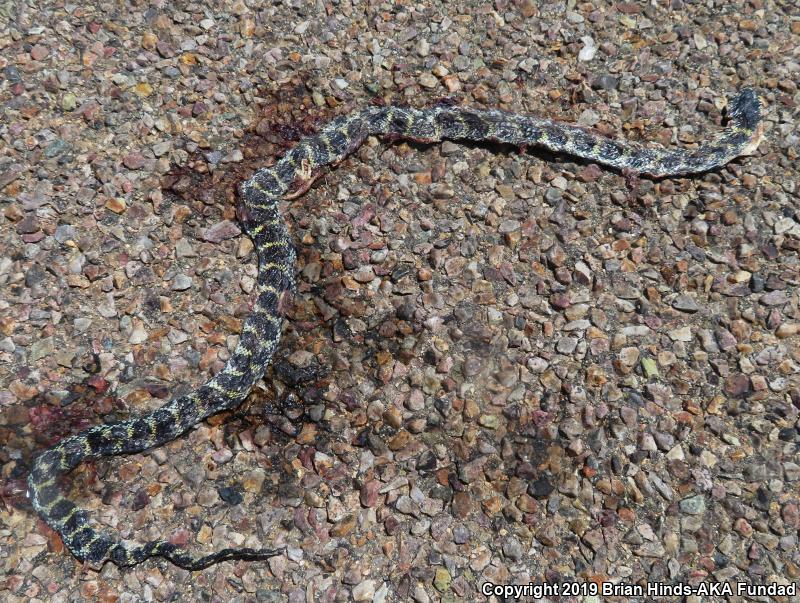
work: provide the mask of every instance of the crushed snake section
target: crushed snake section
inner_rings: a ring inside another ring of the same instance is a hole
[[[435,142],[445,139],[500,142],[518,146],[538,146],[630,173],[659,177],[704,172],[721,167],[737,156],[751,154],[757,147],[763,134],[759,99],[753,90],[745,89],[728,104],[729,125],[716,139],[691,150],[656,148],[609,139],[573,125],[496,110],[482,110],[452,106],[427,108],[371,107],[335,119],[314,136],[304,138],[271,168],[261,169],[240,185],[242,226],[254,242],[258,258],[257,294],[251,314],[245,319],[237,347],[220,373],[190,393],[174,399],[148,415],[124,421],[99,425],[63,440],[37,457],[27,482],[34,509],[61,537],[76,559],[97,565],[109,560],[120,566],[131,566],[158,555],[181,567],[196,570],[227,559],[264,559],[279,553],[280,549],[226,549],[200,557],[164,540],[142,544],[130,543],[90,526],[87,513],[63,496],[56,479],[87,459],[138,452],[165,444],[211,415],[238,406],[264,374],[279,342],[282,323],[280,299],[294,287],[295,253],[285,221],[279,211],[279,203],[299,181],[300,195],[308,188],[303,186],[321,167],[338,163],[371,135]]]

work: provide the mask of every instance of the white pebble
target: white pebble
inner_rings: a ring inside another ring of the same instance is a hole
[[[590,61],[596,56],[597,48],[593,39],[591,36],[585,36],[580,39],[584,45],[580,51],[578,57],[580,61],[586,62]]]

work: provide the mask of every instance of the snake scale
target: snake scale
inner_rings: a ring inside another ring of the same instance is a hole
[[[744,88],[728,105],[729,125],[714,140],[690,150],[648,147],[606,138],[579,127],[551,120],[499,111],[443,105],[420,109],[376,105],[336,118],[314,135],[302,139],[271,167],[259,170],[240,185],[240,222],[256,247],[258,259],[257,294],[250,314],[245,318],[238,343],[222,371],[192,392],[172,400],[147,415],[123,421],[98,425],[65,439],[36,458],[28,479],[29,495],[37,514],[58,533],[76,559],[96,565],[109,560],[120,566],[131,566],[158,555],[183,568],[196,570],[227,559],[265,559],[280,552],[275,549],[226,549],[200,557],[164,540],[136,544],[91,527],[87,512],[63,496],[56,480],[87,459],[138,452],[167,443],[211,415],[238,406],[262,376],[279,342],[282,324],[280,300],[294,285],[295,250],[278,204],[294,186],[308,184],[321,167],[340,162],[370,135],[434,142],[446,139],[499,142],[522,147],[534,145],[627,172],[657,177],[703,172],[723,166],[735,157],[752,153],[762,137],[761,106],[755,91]]]

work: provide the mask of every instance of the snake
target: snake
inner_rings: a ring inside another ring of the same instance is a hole
[[[162,445],[178,437],[209,416],[237,407],[263,376],[278,346],[282,331],[283,298],[294,289],[296,251],[278,204],[284,199],[302,194],[323,167],[337,165],[371,136],[431,143],[447,140],[499,143],[521,147],[540,147],[556,154],[572,156],[628,174],[657,178],[700,173],[720,168],[736,157],[753,154],[763,136],[761,102],[754,89],[744,88],[727,103],[728,125],[710,141],[688,149],[643,144],[606,137],[593,130],[555,120],[492,109],[478,109],[441,102],[426,108],[374,104],[333,119],[315,134],[302,138],[271,166],[259,169],[238,185],[237,216],[245,232],[253,242],[258,261],[257,284],[251,312],[244,318],[238,342],[223,368],[204,384],[143,416],[97,425],[63,439],[34,459],[28,479],[28,493],[34,510],[61,538],[76,560],[100,566],[108,561],[122,567],[136,565],[151,557],[161,557],[187,570],[197,570],[230,559],[261,560],[281,553],[282,548],[229,548],[198,556],[164,539],[139,544],[91,526],[87,512],[63,495],[58,479],[89,459],[140,452]]]

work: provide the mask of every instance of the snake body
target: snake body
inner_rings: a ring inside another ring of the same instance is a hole
[[[231,558],[263,559],[278,553],[278,549],[227,549],[197,557],[163,539],[138,545],[90,526],[87,512],[63,496],[56,480],[87,459],[138,452],[170,442],[210,415],[238,406],[264,374],[280,340],[282,321],[279,305],[282,295],[293,288],[295,252],[278,204],[294,186],[310,181],[311,175],[324,166],[338,163],[371,135],[431,142],[446,139],[501,142],[517,146],[537,146],[628,172],[656,177],[702,172],[718,168],[738,156],[752,153],[760,141],[762,130],[759,99],[753,90],[743,89],[728,105],[729,125],[715,139],[692,150],[656,148],[609,139],[582,128],[550,120],[505,112],[443,105],[423,109],[373,106],[336,118],[314,135],[302,139],[271,167],[259,170],[240,185],[240,222],[256,247],[258,259],[257,292],[251,313],[245,318],[238,344],[222,370],[198,388],[141,417],[95,426],[65,439],[36,458],[28,479],[29,496],[38,515],[57,532],[76,559],[96,565],[109,560],[120,566],[131,566],[158,555],[181,567],[194,570]]]

